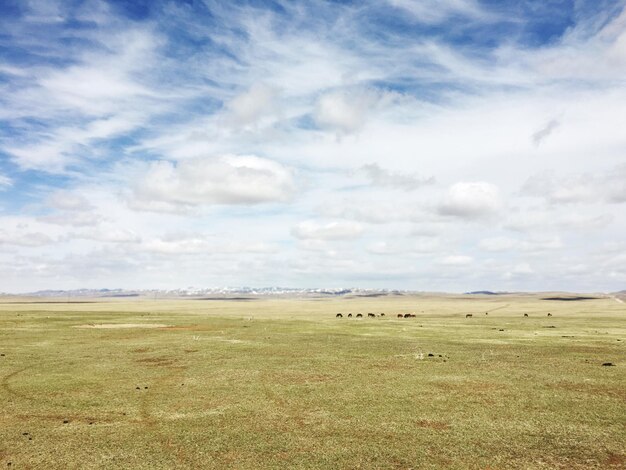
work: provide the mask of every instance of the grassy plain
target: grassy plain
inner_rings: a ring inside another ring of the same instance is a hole
[[[0,303],[0,468],[23,469],[114,468],[153,469],[188,468],[445,469],[626,468],[626,305],[609,298],[571,302],[541,300],[538,296],[393,296],[376,298],[230,301],[176,300],[99,301],[91,303]],[[92,328],[104,324],[162,324],[157,328]],[[385,312],[385,318],[345,319],[347,313]],[[416,318],[398,320],[396,313],[416,312]]]

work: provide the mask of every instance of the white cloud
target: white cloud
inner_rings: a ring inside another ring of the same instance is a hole
[[[414,241],[415,240],[406,239],[390,241],[381,241],[369,244],[366,249],[370,253],[378,255],[384,255],[404,253],[417,254],[432,254],[439,251],[441,247],[439,240],[430,238],[429,239]]]
[[[504,279],[513,279],[521,277],[528,276],[535,273],[535,272],[532,268],[529,263],[520,263],[515,265],[512,269],[504,274]]]
[[[276,252],[277,248],[270,244],[263,242],[241,242],[237,241],[225,242],[217,242],[209,237],[201,235],[194,235],[190,236],[172,236],[158,239],[146,240],[139,249],[149,252],[169,255],[188,254],[196,254],[203,253],[208,255],[225,254],[252,253],[272,253]]]
[[[132,230],[115,228],[113,227],[98,227],[100,228],[71,233],[68,238],[76,238],[111,243],[118,243],[125,244],[129,243],[134,244],[140,243],[142,240],[140,236]]]
[[[363,232],[363,228],[359,223],[344,221],[338,221],[323,223],[312,221],[304,221],[292,228],[291,232],[294,237],[301,239],[337,240],[352,239],[359,237]]]
[[[423,221],[429,217],[417,204],[400,196],[395,196],[389,201],[372,199],[369,197],[366,199],[358,199],[354,198],[338,202],[336,201],[329,201],[318,205],[317,212],[321,215],[327,217],[347,219],[372,224],[387,224],[395,222],[411,221],[418,222]]]
[[[491,16],[480,7],[479,3],[473,0],[386,0],[390,5],[396,8],[399,8],[411,14],[414,19],[423,23],[438,23],[444,21],[452,15],[459,15],[467,17],[487,17]]]
[[[93,207],[85,197],[74,192],[66,191],[56,191],[48,197],[48,205],[56,209],[68,211],[84,211],[93,209]]]
[[[391,171],[380,167],[377,163],[370,163],[362,166],[358,171],[370,180],[371,185],[379,187],[409,191],[414,190],[426,185],[434,183],[434,177],[426,178],[420,177],[415,174],[409,174]]]
[[[486,251],[493,252],[504,252],[509,251],[515,249],[520,245],[518,240],[506,237],[494,237],[481,240],[479,244],[480,248]]]
[[[535,175],[527,179],[522,188],[522,193],[530,196],[541,197],[551,204],[563,204],[586,203],[604,202],[617,204],[626,202],[626,165],[619,165],[610,170],[603,173],[559,174],[553,171]]]
[[[94,226],[98,225],[104,218],[100,215],[96,213],[82,211],[66,211],[50,215],[38,217],[37,220],[44,223],[65,226],[73,226],[77,227]]]
[[[372,89],[356,89],[352,90],[336,91],[327,93],[319,97],[313,114],[316,123],[320,126],[331,130],[340,135],[354,133],[360,130],[365,124],[369,115],[377,109],[381,109],[391,104],[393,100],[398,98],[398,94]]]
[[[240,204],[245,205],[275,202],[287,202],[294,195],[296,188],[293,172],[288,168],[275,161],[254,156],[243,156],[227,155],[222,157],[188,159],[177,162],[161,161],[150,163],[145,173],[135,186],[130,204],[133,208],[147,210],[174,210],[213,204]]]
[[[498,188],[492,184],[484,182],[459,182],[450,187],[445,198],[438,208],[439,213],[443,215],[454,216],[467,219],[478,218],[491,215],[499,211],[502,206],[502,202]]]
[[[523,239],[517,239],[506,237],[493,237],[484,239],[480,241],[479,246],[481,249],[489,252],[516,252],[539,253],[544,253],[562,248],[563,244],[561,238],[557,235],[533,235]]]
[[[440,264],[448,266],[466,266],[472,264],[474,261],[472,257],[464,255],[449,255],[439,260]]]
[[[7,176],[0,174],[0,191],[5,190],[13,186],[13,182],[12,179]]]
[[[276,106],[274,102],[278,91],[274,88],[261,83],[262,84],[256,84],[251,87],[245,92],[238,95],[229,102],[228,107],[231,120],[237,126],[242,126],[252,124],[265,115],[276,112]]]
[[[540,145],[542,141],[543,141],[547,138],[560,126],[560,122],[555,119],[551,119],[547,124],[537,131],[532,135],[532,140],[535,145],[536,146]]]
[[[44,233],[38,232],[28,232],[24,230],[12,231],[0,230],[0,245],[10,245],[26,247],[35,247],[47,245],[54,242],[53,239]]]

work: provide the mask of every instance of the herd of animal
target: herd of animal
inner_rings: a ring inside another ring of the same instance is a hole
[[[397,313],[397,318],[416,318],[416,315],[412,313],[407,313],[403,314],[399,313],[398,315]],[[380,317],[385,317],[385,313],[381,313],[377,314],[373,313],[367,313],[367,317],[371,318]],[[343,318],[343,313],[337,313],[335,318]],[[363,314],[362,313],[358,313],[354,316],[357,318],[362,318]],[[347,317],[352,319],[353,315],[353,314],[348,312]]]
[[[416,318],[416,314],[412,313],[398,313],[396,318]],[[381,313],[377,314],[373,313],[367,313],[367,317],[371,318],[380,317],[385,317],[385,313]],[[337,313],[335,318],[342,318],[344,317],[343,313]],[[354,316],[357,318],[362,318],[364,314],[358,313]],[[469,313],[465,315],[465,318],[472,318],[473,314]],[[347,315],[348,319],[353,317],[353,313],[348,313]],[[525,317],[530,317],[526,312],[522,315]],[[548,318],[552,316],[551,313],[547,313]],[[485,312],[485,315],[488,315],[488,312]]]

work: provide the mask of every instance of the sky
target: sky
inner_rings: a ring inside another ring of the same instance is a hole
[[[218,286],[353,287],[459,292],[475,290],[607,292],[626,289],[626,0],[362,0],[358,1],[68,0],[3,0],[0,4],[0,292],[87,288],[163,289]]]

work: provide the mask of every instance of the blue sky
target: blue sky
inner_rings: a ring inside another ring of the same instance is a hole
[[[353,286],[458,291],[481,289],[610,291],[626,287],[626,132],[626,17],[624,1],[383,0],[379,1],[64,1],[2,1],[0,15],[0,291],[21,292],[49,288],[108,287],[159,288],[232,285],[327,287]]]

